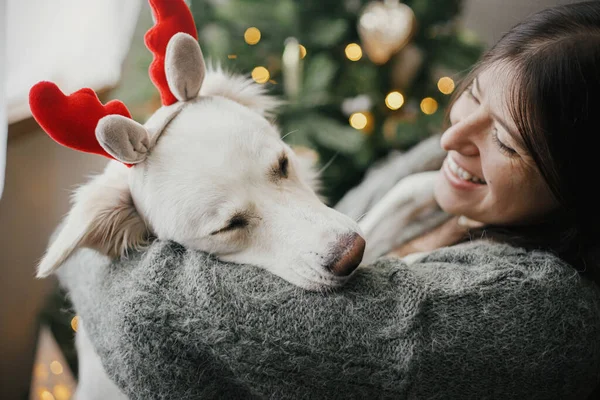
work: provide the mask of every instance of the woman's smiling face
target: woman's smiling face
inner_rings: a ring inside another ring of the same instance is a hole
[[[435,197],[441,208],[450,214],[461,215],[486,224],[510,225],[534,221],[556,208],[558,204],[525,147],[509,111],[510,92],[508,88],[510,67],[493,66],[480,73],[454,104],[450,113],[451,127],[444,132],[440,145],[449,152],[435,186]]]

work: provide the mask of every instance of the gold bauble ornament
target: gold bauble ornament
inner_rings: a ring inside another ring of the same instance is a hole
[[[362,42],[362,46],[370,60],[376,64],[384,64],[397,52],[403,48],[410,40],[415,32],[416,20],[414,13],[410,7],[396,0],[385,0],[382,2],[370,2],[363,10],[358,22],[358,32]]]

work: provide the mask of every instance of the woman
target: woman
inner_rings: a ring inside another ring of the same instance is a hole
[[[600,216],[595,203],[595,152],[598,147],[596,116],[600,105],[600,4],[591,2],[553,8],[534,15],[508,32],[471,72],[450,111],[451,126],[442,134],[441,145],[448,153],[432,191],[439,206],[452,217],[424,234],[411,237],[395,250],[398,255],[429,251],[411,263],[392,257],[381,259],[370,268],[359,269],[345,289],[324,295],[304,292],[261,270],[248,266],[231,266],[172,243],[156,242],[147,252],[115,265],[107,265],[88,252],[73,258],[62,271],[61,279],[68,290],[107,372],[130,398],[449,398],[582,399],[590,396],[600,377],[600,292],[597,275]],[[457,223],[458,218],[476,221],[477,227]],[[97,264],[91,278],[89,263]],[[81,274],[80,264],[89,264]]]

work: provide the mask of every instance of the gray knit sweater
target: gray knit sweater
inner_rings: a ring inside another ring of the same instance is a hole
[[[134,254],[130,260],[112,264],[91,250],[80,250],[59,273],[108,373],[131,399],[253,399],[585,399],[600,378],[600,290],[552,255],[541,252],[528,252],[505,245],[479,241],[435,251],[409,266],[399,259],[382,259],[368,268],[359,269],[349,284],[341,290],[325,294],[304,291],[257,267],[222,263],[201,252],[189,251],[172,242],[156,242],[144,254]]]

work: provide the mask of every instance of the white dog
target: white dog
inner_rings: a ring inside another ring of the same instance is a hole
[[[152,50],[168,33],[166,51],[157,58],[163,77],[163,86],[159,85],[164,105],[143,125],[131,120],[119,105],[101,105],[93,93],[85,89],[66,98],[53,83],[43,82],[31,89],[30,102],[33,115],[54,139],[64,144],[74,132],[89,135],[72,147],[113,157],[103,173],[78,189],[73,198],[73,206],[56,238],[52,242],[39,265],[37,277],[44,277],[56,270],[80,247],[91,248],[114,259],[121,257],[129,250],[142,248],[155,239],[175,241],[188,248],[211,253],[223,261],[257,265],[300,287],[311,290],[322,290],[343,285],[361,261],[365,246],[358,224],[348,217],[326,206],[314,192],[318,181],[311,164],[294,153],[268,118],[278,102],[264,92],[263,87],[246,78],[228,74],[219,69],[206,71],[203,55],[193,34],[193,20],[188,34],[169,32],[169,22],[190,21],[189,11],[181,0],[152,0],[158,29],[166,26],[167,32],[150,32],[154,37],[146,38]],[[104,372],[81,323],[76,339],[80,364],[80,383],[77,394],[81,399],[123,397]],[[81,120],[85,123],[72,125],[71,120]],[[166,92],[173,100],[164,102]],[[93,132],[84,131],[91,125]]]
[[[343,285],[361,261],[365,245],[358,224],[348,217],[326,206],[314,191],[318,182],[311,160],[300,157],[281,140],[278,129],[265,118],[277,102],[263,92],[262,87],[245,78],[215,70],[208,71],[199,96],[165,124],[163,117],[171,106],[159,110],[143,127],[150,132],[160,131],[160,137],[143,162],[130,168],[117,161],[110,161],[103,173],[78,189],[73,198],[73,206],[62,229],[47,251],[38,268],[38,278],[54,272],[77,248],[88,247],[116,259],[129,250],[144,247],[153,238],[175,241],[189,248],[209,252],[224,261],[258,265],[296,285],[311,290],[320,290]],[[117,389],[106,376],[89,340],[86,336],[82,323],[76,339],[80,365],[79,398],[118,398]]]
[[[129,168],[116,161],[111,161],[102,174],[80,188],[74,195],[74,204],[60,233],[50,246],[38,269],[38,277],[46,276],[57,268],[79,247],[92,248],[112,257],[118,257],[128,250],[143,247],[151,237],[178,242],[188,248],[209,252],[224,261],[258,265],[300,287],[315,290],[342,285],[361,260],[364,246],[357,223],[348,217],[323,204],[313,189],[319,182],[308,161],[297,156],[292,149],[281,140],[279,132],[264,116],[276,104],[255,82],[217,70],[208,72],[199,97],[185,106],[164,128],[162,117],[172,106],[160,108],[143,127],[150,132],[161,130],[160,137],[143,162]]]

